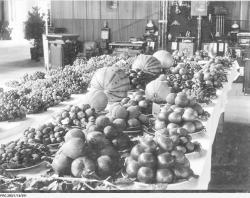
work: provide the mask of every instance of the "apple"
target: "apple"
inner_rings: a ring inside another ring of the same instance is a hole
[[[175,157],[175,161],[178,163],[182,164],[184,161],[186,157],[185,156],[183,152],[181,151],[173,150],[171,153],[171,155]]]
[[[169,169],[158,169],[156,173],[156,182],[159,183],[168,183],[168,184],[173,182],[174,177],[173,172]]]
[[[95,172],[96,168],[96,166],[95,162],[91,159],[87,157],[79,157],[72,162],[71,167],[71,172],[74,177],[84,177],[88,176],[91,172]]]
[[[133,161],[128,162],[126,168],[126,173],[127,173],[129,177],[135,178],[137,175],[139,168],[140,168],[139,163],[133,160]]]
[[[182,116],[183,120],[186,121],[195,121],[193,120],[197,119],[198,115],[197,111],[196,111],[193,109],[189,107],[190,108],[186,108]]]
[[[131,151],[130,154],[134,160],[138,160],[139,155],[144,152],[144,150],[143,146],[142,146],[139,144],[138,144],[134,146]]]
[[[164,153],[162,153],[157,156],[158,164],[158,168],[162,169],[171,167],[174,164],[175,160],[174,158],[170,153],[166,152]]]
[[[145,137],[140,139],[140,144],[144,149],[145,152],[155,152],[157,148],[157,145],[154,140],[153,137],[149,136],[147,136]]]
[[[182,166],[177,166],[179,167],[175,167],[173,170],[175,177],[179,179],[186,179],[192,175],[192,170],[190,168]]]
[[[157,139],[157,143],[160,148],[166,151],[171,151],[173,148],[173,141],[168,137],[166,137],[162,135],[160,136],[158,136]]]
[[[137,179],[141,182],[146,183],[150,183],[154,182],[155,178],[155,174],[152,168],[146,167],[141,167],[138,171],[137,175]]]
[[[155,167],[157,162],[156,163],[156,159],[155,156],[151,153],[145,153],[147,152],[140,154],[138,158],[138,162],[141,167],[143,166],[146,167],[153,168]]]

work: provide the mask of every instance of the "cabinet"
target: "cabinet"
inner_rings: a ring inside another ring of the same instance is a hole
[[[249,58],[245,58],[248,60],[245,60],[244,75],[244,83],[243,87],[245,95],[246,94],[250,94],[250,60]]]

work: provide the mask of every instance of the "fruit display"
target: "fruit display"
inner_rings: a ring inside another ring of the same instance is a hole
[[[193,142],[192,141],[192,137],[189,135],[187,130],[183,128],[174,128],[170,129],[164,128],[165,129],[161,129],[155,132],[155,136],[154,139],[158,144],[163,146],[164,142],[168,142],[170,138],[171,139],[176,150],[179,151],[183,152],[185,154],[194,152],[198,152],[201,150],[201,146],[197,141]]]
[[[90,83],[90,87],[91,89],[102,90],[107,95],[109,102],[115,102],[123,100],[121,99],[127,96],[127,92],[130,88],[130,82],[128,77],[126,73],[122,70],[116,67],[104,67],[102,68],[97,70],[92,78],[91,82]]]
[[[80,130],[73,135],[68,136],[65,142],[56,154],[54,160],[53,158],[52,166],[55,172],[60,176],[68,175],[72,175],[75,177],[92,177],[107,178],[108,176],[112,176],[116,174],[120,167],[120,156],[118,152],[114,148],[109,140],[105,138],[104,134],[100,132],[90,132],[85,136]]]
[[[167,95],[171,92],[171,88],[168,85],[167,81],[161,80],[161,76],[147,84],[145,92],[146,96],[147,99],[156,103],[160,103],[164,102]]]
[[[211,97],[217,96],[216,95],[216,90],[222,87],[223,85],[222,83],[227,81],[227,77],[225,69],[218,59],[213,59],[215,60],[210,60],[202,69],[194,74],[193,80],[194,84],[192,85],[191,94],[196,96],[198,101],[202,103],[206,103],[210,101]]]
[[[18,140],[14,141],[12,141],[6,144],[2,144],[0,147],[0,164],[3,168],[8,169],[15,169],[29,167],[37,164],[41,162],[42,162],[44,155],[45,157],[50,154],[49,150],[45,145],[37,144],[29,144],[25,142]]]
[[[171,54],[172,53],[167,52],[169,51],[161,50],[156,51],[153,55],[153,56],[159,60],[163,68],[168,68],[172,66],[173,66],[174,62],[174,60]]]
[[[178,92],[182,91],[184,89],[191,89],[194,82],[192,81],[194,74],[195,73],[200,70],[201,70],[201,66],[199,64],[195,63],[188,62],[184,63],[185,62],[179,62],[176,66],[170,67],[167,71],[166,69],[165,79],[168,83],[168,84],[172,89],[172,91],[177,93]]]
[[[129,97],[123,99],[121,102],[122,105],[125,105],[125,107],[131,105],[138,105],[141,113],[146,115],[151,114],[152,114],[152,101],[146,99],[145,95],[145,91],[141,89],[139,90],[138,90],[129,95]]]
[[[16,92],[18,91],[9,90],[11,91],[3,92],[5,91],[0,92],[0,121],[14,120],[18,119],[22,119],[26,117],[26,111],[25,107],[20,104],[20,95]]]
[[[203,118],[203,120],[207,119],[208,115],[208,113],[204,111],[202,107],[197,103],[196,102],[195,98],[189,97],[186,93],[182,92],[181,92],[177,94],[175,93],[170,93],[166,98],[166,100],[167,104],[161,108],[161,109],[155,121],[155,130],[159,130],[162,129],[167,128],[168,130],[181,127],[185,129],[191,134],[200,131],[204,128],[202,123],[199,119],[199,118]]]
[[[36,128],[32,128],[32,127],[26,129],[23,134],[23,141],[27,142],[28,143],[37,143],[45,145],[55,144],[60,143],[64,141],[64,137],[68,130],[67,128],[61,126],[55,125],[51,123],[47,123],[49,124],[44,124]]]
[[[132,69],[134,70],[139,69],[143,71],[148,72],[155,74],[157,74],[161,73],[162,67],[162,66],[159,60],[151,55],[144,55],[142,54],[138,56],[137,57],[135,60],[132,65]]]
[[[129,178],[136,178],[137,181],[144,183],[167,183],[169,184],[178,182],[180,180],[186,180],[194,176],[194,174],[190,167],[190,164],[184,153],[175,149],[173,141],[169,138],[166,138],[162,141],[157,142],[151,137],[147,137],[147,136],[140,139],[139,143],[132,148],[130,155],[125,162],[125,167],[126,173]]]
[[[104,115],[101,115],[96,118],[96,120],[92,120],[89,122],[85,131],[87,140],[89,138],[94,140],[95,141],[101,141],[96,146],[100,144],[106,144],[108,139],[108,144],[112,144],[118,151],[129,149],[131,147],[132,143],[128,135],[122,132],[126,129],[128,123],[126,123],[126,118],[128,114],[128,113],[125,108],[120,107],[116,106],[120,109],[114,109],[112,113],[112,120],[111,118]]]
[[[156,77],[157,76],[151,73],[146,72],[139,69],[133,70],[134,69],[130,69],[128,73],[131,86],[132,89],[145,89],[146,85],[147,84],[151,81],[155,79]]]
[[[56,115],[55,120],[56,124],[57,124],[69,127],[78,127],[85,128],[88,122],[89,122],[94,119],[95,119],[96,115],[97,115],[95,109],[91,108],[89,104],[84,104],[80,106],[69,105],[64,109],[60,113]]]

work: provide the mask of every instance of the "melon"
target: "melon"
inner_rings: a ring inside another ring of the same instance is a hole
[[[109,102],[115,102],[120,101],[127,96],[127,92],[130,88],[130,81],[128,75],[122,70],[117,67],[104,67],[97,70],[92,78],[91,82],[90,83],[90,88],[103,91],[107,96]]]
[[[93,108],[98,112],[105,110],[106,107],[108,103],[108,98],[104,92],[100,90],[93,90],[89,92],[88,92],[86,96],[88,100],[88,104],[90,104],[91,108]]]
[[[156,52],[152,55],[157,59],[158,59],[161,64],[163,68],[168,68],[172,66],[173,66],[174,62],[174,60],[171,54],[172,53],[167,52],[169,51],[162,50],[160,50]]]
[[[161,71],[161,64],[156,58],[151,55],[147,55],[141,54],[135,60],[132,65],[132,69],[134,70],[139,69],[143,71],[148,72],[155,74],[159,74]]]
[[[146,96],[147,99],[152,101],[156,103],[158,103],[165,102],[167,95],[170,93],[171,89],[168,85],[167,81],[160,81],[156,79],[147,84],[145,92]]]

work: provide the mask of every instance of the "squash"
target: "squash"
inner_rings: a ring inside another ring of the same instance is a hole
[[[108,103],[108,98],[107,96],[103,91],[99,90],[90,90],[92,91],[88,92],[86,96],[88,101],[88,105],[89,103],[92,109],[93,108],[98,112],[105,110],[106,107]]]
[[[171,89],[168,85],[167,81],[161,81],[157,79],[156,79],[147,84],[145,92],[146,96],[146,99],[150,100],[156,103],[158,103],[165,102],[167,95],[170,93]]]
[[[161,68],[162,68],[161,64],[156,58],[151,55],[146,55],[140,54],[135,60],[132,65],[132,69],[134,70],[139,69],[145,72],[149,72],[155,74],[159,74],[161,72]]]
[[[130,81],[128,75],[122,70],[116,67],[104,67],[97,70],[92,78],[91,82],[90,83],[90,88],[103,91],[107,96],[109,102],[116,102],[120,101],[127,96],[127,92],[130,88]]]
[[[160,50],[156,52],[153,54],[153,58],[154,56],[161,64],[163,68],[168,68],[172,66],[173,66],[174,62],[174,60],[171,54],[172,53],[167,52],[169,51],[162,50]]]

